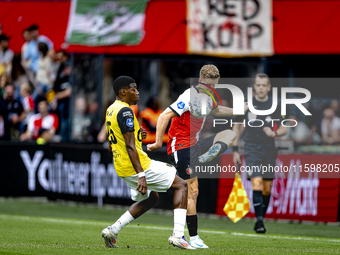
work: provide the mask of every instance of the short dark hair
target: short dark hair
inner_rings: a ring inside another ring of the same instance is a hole
[[[257,75],[256,73],[255,80],[257,77],[262,79],[264,78],[267,78],[268,82],[268,84],[270,84],[270,80],[268,75],[264,73],[258,73]]]
[[[38,30],[39,28],[37,24],[33,24],[26,30],[31,31]]]
[[[61,49],[57,51],[57,53],[61,53],[68,58],[69,58],[69,53],[65,50]]]
[[[38,45],[38,49],[42,54],[44,57],[47,55],[48,51],[48,46],[47,44],[43,42],[39,42]]]
[[[48,103],[48,102],[46,98],[47,97],[39,96],[36,100],[37,105],[41,102],[46,102],[47,105]]]
[[[113,89],[117,97],[118,95],[119,97],[119,91],[123,88],[128,88],[130,84],[135,83],[135,80],[132,78],[128,76],[119,76],[113,83]]]

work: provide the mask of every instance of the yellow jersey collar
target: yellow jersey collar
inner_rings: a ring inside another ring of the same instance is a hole
[[[129,104],[124,102],[120,100],[116,100],[118,104],[119,103],[125,105],[128,107],[130,107],[130,105]]]

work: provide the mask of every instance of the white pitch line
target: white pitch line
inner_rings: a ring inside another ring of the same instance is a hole
[[[248,234],[235,232],[231,232],[230,234],[240,236],[254,237],[265,238],[273,238],[282,239],[295,240],[312,241],[322,241],[339,242],[340,244],[340,239],[326,239],[328,238],[323,239],[313,238],[301,237],[297,237],[279,236],[266,235]]]
[[[35,220],[41,222],[41,221],[45,222],[60,223],[70,224],[89,225],[111,225],[113,222],[101,222],[81,220],[58,219],[54,218],[39,217],[30,216],[8,215],[4,215],[0,214],[0,219],[25,220],[30,221]],[[340,239],[332,239],[326,238],[322,239],[318,238],[298,237],[281,236],[250,234],[235,232],[214,231],[206,230],[198,230],[203,233],[218,234],[229,234],[237,236],[242,236],[260,238],[271,238],[293,240],[310,241],[314,241],[333,242],[340,243]],[[147,226],[141,225],[129,225],[128,228],[138,228],[149,229],[162,230],[171,231],[174,229],[170,227]]]

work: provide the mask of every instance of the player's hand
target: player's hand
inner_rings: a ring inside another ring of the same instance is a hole
[[[152,143],[154,144],[148,144],[147,146],[147,150],[149,151],[153,151],[151,152],[156,151],[163,146],[162,145],[162,144]]]
[[[269,127],[264,127],[263,130],[265,134],[269,137],[275,137],[276,135],[274,131]]]
[[[138,182],[137,191],[138,191],[143,195],[145,195],[147,192],[147,185],[145,176],[142,176],[144,177],[140,177],[138,180]]]
[[[248,104],[246,101],[244,104],[244,115],[246,113],[249,108]]]
[[[139,129],[141,130],[141,134],[142,140],[146,139],[147,135],[147,134],[146,130],[142,127]]]
[[[234,151],[236,152],[233,152],[233,161],[236,167],[238,164],[241,164],[241,159],[240,155],[238,151]]]

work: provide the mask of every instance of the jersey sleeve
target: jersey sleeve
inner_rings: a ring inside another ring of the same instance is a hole
[[[57,115],[53,114],[54,122],[53,121],[53,126],[55,129],[56,131],[58,129],[59,125],[59,119]]]
[[[183,93],[182,93],[174,103],[169,106],[170,109],[175,112],[178,117],[179,117],[185,112],[189,110],[190,94],[190,89],[188,89]]]
[[[35,115],[34,115],[30,117],[28,121],[28,123],[27,130],[31,132],[35,131],[34,130],[34,124],[36,117],[35,119]]]
[[[135,131],[134,122],[134,115],[132,110],[128,107],[125,107],[121,109],[117,115],[117,121],[122,133],[123,134],[129,132],[133,132]]]

